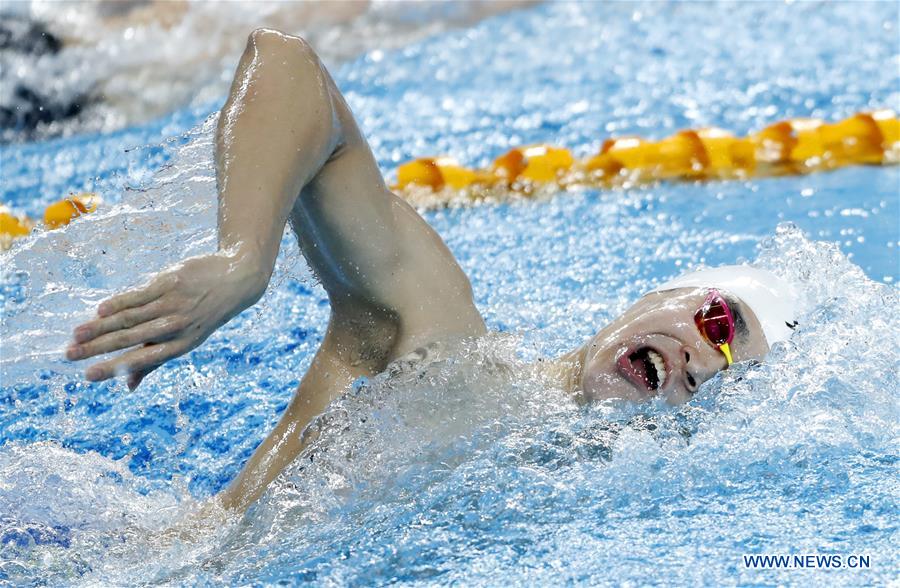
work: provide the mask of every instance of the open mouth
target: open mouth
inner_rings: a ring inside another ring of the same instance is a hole
[[[641,386],[650,391],[655,391],[661,388],[666,382],[667,376],[665,361],[662,355],[649,347],[642,347],[629,354],[623,354],[618,361],[619,370],[631,381],[636,385]]]

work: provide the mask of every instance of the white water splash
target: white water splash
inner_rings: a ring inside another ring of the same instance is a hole
[[[86,110],[76,118],[43,124],[39,129],[41,135],[66,135],[87,131],[106,132],[147,121],[186,106],[207,107],[225,96],[249,32],[258,27],[270,27],[307,37],[331,68],[370,50],[382,52],[453,27],[466,26],[497,13],[534,3],[530,0],[433,2],[429,1],[303,1],[275,2],[184,0],[126,2],[93,0],[73,3],[33,0],[29,3],[11,3],[15,13],[45,23],[51,32],[63,40],[63,49],[56,55],[33,56],[8,51],[0,77],[0,106],[14,106],[13,94],[18,85],[33,89],[45,99],[57,104],[82,103]]]

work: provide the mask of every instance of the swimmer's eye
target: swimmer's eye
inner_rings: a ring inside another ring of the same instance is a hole
[[[692,388],[697,386],[696,385],[696,381],[692,375],[688,373],[687,375],[687,379],[689,384]]]

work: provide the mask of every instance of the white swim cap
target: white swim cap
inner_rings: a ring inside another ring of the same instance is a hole
[[[664,283],[651,292],[659,292],[680,288],[702,287],[718,289],[736,296],[753,311],[761,325],[767,342],[770,347],[776,342],[789,339],[796,324],[797,305],[798,297],[794,287],[769,271],[749,266],[730,265],[687,273]]]

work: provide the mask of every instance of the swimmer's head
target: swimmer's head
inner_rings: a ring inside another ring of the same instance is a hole
[[[762,359],[774,343],[789,338],[794,326],[796,295],[791,286],[770,272],[746,266],[727,266],[690,273],[665,283],[642,297],[624,313],[590,340],[578,352],[580,368],[574,384],[587,399],[619,398],[640,401],[655,397],[665,398],[669,403],[678,404],[691,398],[700,385],[733,362]]]

